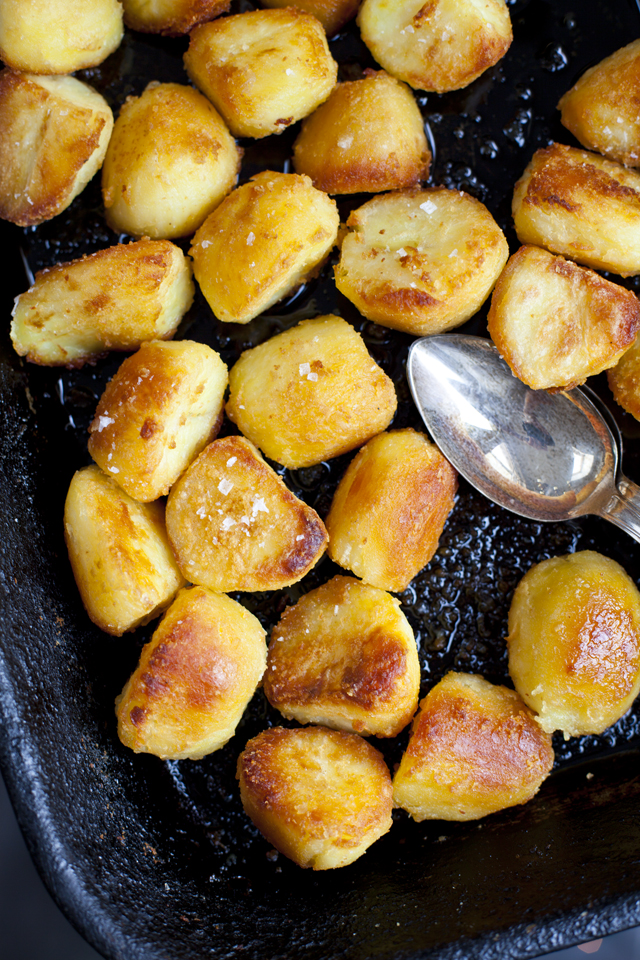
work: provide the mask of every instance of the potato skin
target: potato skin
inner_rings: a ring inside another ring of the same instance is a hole
[[[194,273],[206,299],[217,318],[225,322],[246,323],[278,301],[315,273],[335,243],[338,234],[339,216],[336,203],[314,187],[306,176],[263,171],[232,192],[206,220],[195,235],[190,252],[194,263]]]
[[[105,99],[92,88],[72,77],[43,77],[18,73],[9,69],[0,71],[0,217],[21,226],[37,225],[61,213],[84,188],[102,164],[114,124],[112,112]]]
[[[299,0],[296,4],[298,8],[315,16],[322,24],[328,37],[332,36],[336,33],[350,20],[356,15],[361,0]],[[264,6],[269,8],[290,6],[290,0],[262,0]]]
[[[224,122],[215,109],[198,91],[181,84],[151,82],[139,98],[129,97],[121,109],[106,154],[102,176],[102,191],[107,221],[114,230],[157,239],[186,236],[198,228],[237,182],[241,154]]]
[[[198,24],[212,19],[229,10],[231,0],[151,0],[122,0],[124,11],[124,22],[130,28],[141,32],[156,33],[166,36],[179,36],[187,33]]]
[[[384,590],[401,592],[434,555],[447,518],[453,508],[457,484],[457,474],[435,445],[429,442],[426,437],[410,428],[380,434],[367,442],[351,461],[335,493],[326,523],[330,539],[329,554],[334,561],[353,572],[364,581]]]
[[[219,430],[222,420],[224,395],[228,379],[226,366],[217,353],[204,344],[184,340],[177,342],[154,341],[143,344],[135,354],[124,361],[105,389],[90,427],[89,452],[98,465],[108,474],[134,499],[149,502],[167,494],[177,479]]]
[[[562,730],[566,737],[601,733],[627,711],[640,690],[640,594],[634,583],[618,563],[593,551],[589,550],[545,560],[531,568],[516,587],[509,614],[509,671],[516,688],[526,703],[539,714],[537,720],[544,731]]]
[[[64,522],[65,538],[76,582],[89,617],[105,632],[118,636],[150,621],[170,604],[176,592],[184,583],[169,544],[164,523],[164,509],[162,503],[141,504],[133,500],[96,466],[90,466],[74,473],[65,502]]]
[[[110,350],[135,350],[146,340],[172,337],[181,319],[192,303],[194,291],[189,262],[178,246],[166,241],[154,241],[146,239],[134,243],[115,245],[78,260],[48,268],[37,273],[34,285],[16,299],[11,330],[12,343],[18,354],[40,365],[79,367]]]
[[[572,88],[564,94],[558,104],[563,125],[587,148],[630,167],[640,167],[640,119],[637,106],[637,92],[640,86],[640,40],[635,40],[587,70]]]
[[[375,197],[351,213],[346,223],[350,232],[343,238],[340,261],[334,269],[337,288],[353,302],[364,316],[383,325],[420,336],[445,331],[461,324],[475,314],[489,294],[508,258],[508,245],[503,233],[485,206],[474,198],[459,191],[438,187],[424,190],[402,191]]]
[[[570,389],[584,382],[587,378],[615,365],[633,343],[640,324],[640,303],[632,292],[599,276],[594,272],[534,246],[523,246],[509,261],[494,289],[488,317],[489,332],[500,353],[517,377],[534,389]]]
[[[211,101],[223,116],[235,136],[259,138],[282,132],[286,127],[308,115],[329,95],[337,79],[337,64],[330,54],[324,29],[316,17],[293,6],[282,9],[257,10],[229,16],[197,27],[191,32],[189,48],[184,57],[187,73],[195,84]]]
[[[463,821],[479,818],[508,807],[526,802],[533,797],[552,768],[554,757],[550,734],[544,733],[537,724],[534,716],[515,691],[488,683],[481,676],[449,672],[421,702],[419,711],[414,721],[410,740],[394,778],[394,804],[408,811],[414,820],[437,819]]]
[[[66,0],[62,3],[57,0],[0,0],[0,56],[6,65],[20,71],[42,74],[68,74],[78,70],[98,65],[119,46],[123,35],[123,13],[121,3],[116,0]]]
[[[336,576],[329,582],[305,595],[293,606],[287,608],[272,633],[263,688],[269,702],[287,718],[349,731],[366,736],[394,737],[407,725],[417,708],[420,682],[420,669],[413,631],[401,610],[399,601],[384,592],[350,577]]]
[[[428,175],[431,156],[427,143],[422,116],[409,88],[384,72],[367,70],[363,79],[337,84],[327,100],[303,122],[302,129],[294,145],[294,165],[297,172],[308,175],[317,188],[331,194],[348,194],[362,192],[374,192],[418,186]]]
[[[119,737],[123,744],[137,752],[151,753],[164,759],[198,759],[224,746],[232,736],[258,685],[266,665],[265,633],[257,619],[236,601],[198,586],[181,590],[141,654],[139,664],[116,701]]]
[[[617,403],[638,420],[640,420],[640,335],[629,350],[624,354],[615,367],[608,370],[607,374],[609,386]]]
[[[394,0],[363,0],[357,19],[363,40],[375,58],[388,72],[418,89],[441,93],[465,87],[504,56],[512,41],[512,31],[508,9],[504,0],[486,0],[481,4],[473,0]]]
[[[626,277],[640,272],[640,174],[592,153],[556,143],[537,151],[515,187],[512,208],[517,235],[521,243],[540,246],[596,269],[608,270]]]
[[[312,568],[325,551],[328,538],[324,525],[316,512],[292,494],[250,441],[243,437],[231,436],[210,443],[171,490],[167,505],[167,529],[179,566],[188,579],[219,592],[275,590],[297,582]]]
[[[243,353],[230,372],[230,394],[226,409],[227,415],[266,455],[291,469],[310,466],[354,449],[387,427],[395,414],[397,402],[393,383],[373,361],[360,336],[347,322],[336,316],[329,315],[303,321],[298,325]]]
[[[345,866],[360,857],[372,843],[391,828],[391,777],[382,755],[363,739],[354,734],[317,727],[294,729],[276,727],[264,731],[248,742],[238,761],[237,773],[244,810],[268,841],[281,852],[302,867],[323,870]]]

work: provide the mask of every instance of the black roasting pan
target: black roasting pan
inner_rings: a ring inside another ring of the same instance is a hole
[[[640,924],[640,824],[639,713],[632,711],[603,736],[556,742],[557,766],[533,802],[474,823],[414,823],[398,811],[392,831],[350,868],[322,873],[303,872],[270,848],[241,812],[234,774],[236,757],[247,739],[279,720],[258,691],[234,739],[221,751],[199,762],[167,762],[130,753],[117,741],[112,705],[152,628],[116,640],[101,633],[84,614],[69,568],[62,533],[63,500],[73,471],[87,462],[86,432],[97,398],[121,359],[111,356],[81,371],[38,369],[21,362],[10,347],[8,327],[12,298],[28,287],[27,272],[118,241],[104,224],[98,183],[92,183],[66,213],[32,231],[2,225],[4,331],[0,348],[1,494],[0,762],[28,846],[49,889],[70,920],[105,957],[121,960],[297,960],[423,958],[526,958]],[[467,190],[487,204],[517,249],[509,208],[512,187],[536,148],[554,139],[573,144],[554,108],[560,96],[588,66],[640,35],[640,12],[632,1],[516,0],[510,6],[516,39],[504,61],[463,92],[418,97],[435,144],[432,181]],[[571,550],[593,548],[617,559],[637,581],[640,577],[640,547],[613,527],[594,519],[564,524],[539,525],[506,513],[463,484],[437,554],[401,598],[420,645],[424,692],[450,668],[481,673],[494,682],[508,682],[504,644],[508,606],[515,585],[532,562]],[[403,366],[410,338],[365,322],[334,289],[330,262],[319,277],[271,314],[244,327],[219,324],[199,297],[178,334],[211,343],[231,364],[241,351],[305,317],[330,312],[340,313],[361,331],[372,354],[396,380],[400,404],[394,426],[420,425],[406,387]],[[161,41],[129,33],[121,49],[99,68],[82,74],[117,105],[152,79],[187,81],[180,62],[185,40]],[[348,456],[321,467],[282,473],[290,487],[324,514]],[[283,592],[239,597],[268,626],[274,624],[287,604],[338,571],[326,558],[302,584]],[[246,142],[242,179],[262,168],[287,169],[295,130],[264,141]],[[331,43],[344,79],[353,79],[372,63],[352,26]],[[593,382],[618,419],[625,441],[625,471],[640,481],[640,427],[615,407],[602,377]],[[407,736],[381,745],[390,764],[397,762]],[[462,330],[484,333],[486,308]],[[341,199],[343,217],[365,197]]]

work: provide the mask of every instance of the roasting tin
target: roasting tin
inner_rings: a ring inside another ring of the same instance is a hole
[[[117,639],[103,634],[87,619],[73,583],[62,535],[63,502],[72,473],[87,462],[86,433],[98,396],[123,357],[113,355],[81,371],[36,369],[15,357],[7,333],[12,298],[28,286],[27,273],[118,241],[105,225],[96,181],[64,213],[41,227],[22,231],[3,223],[5,327],[0,350],[0,398],[4,430],[0,445],[2,634],[0,638],[0,757],[3,773],[31,851],[49,889],[71,921],[108,959],[135,960],[380,958],[525,958],[640,924],[639,714],[637,708],[602,736],[555,742],[557,766],[533,802],[472,823],[415,822],[397,811],[393,829],[353,865],[324,873],[304,872],[271,849],[241,811],[235,776],[235,760],[249,737],[281,720],[258,691],[231,743],[203,761],[164,762],[126,750],[117,740],[113,704],[153,627]],[[613,2],[518,0],[510,5],[516,39],[505,59],[466,90],[442,96],[417,95],[436,148],[431,182],[466,190],[487,204],[517,250],[509,213],[511,189],[535,150],[552,139],[575,143],[559,123],[554,104],[586,68],[640,34],[640,12],[631,0]],[[420,645],[424,692],[449,669],[483,673],[492,682],[508,682],[504,640],[508,607],[515,585],[530,565],[552,555],[590,547],[616,559],[639,580],[640,546],[598,519],[544,526],[504,512],[463,483],[435,558],[400,597]],[[230,364],[245,349],[306,317],[335,311],[360,329],[373,356],[395,380],[400,403],[394,426],[422,426],[409,398],[403,365],[411,338],[366,322],[333,287],[330,262],[319,277],[271,314],[244,326],[218,324],[199,294],[178,335],[208,342]],[[99,68],[80,73],[116,106],[154,79],[187,81],[179,59],[187,43],[128,34],[122,47]],[[294,491],[324,514],[350,455],[311,469],[280,472]],[[287,604],[339,571],[326,557],[302,583],[278,593],[236,595],[270,628]],[[295,129],[263,141],[244,141],[243,179],[264,168],[287,170]],[[602,376],[593,382],[613,411],[625,439],[624,470],[633,479],[640,480],[640,426],[615,407]],[[372,63],[353,26],[330,43],[344,79],[354,79]],[[406,734],[393,741],[375,741],[393,767],[406,743]],[[462,332],[485,333],[486,307]],[[366,197],[340,198],[342,219]]]

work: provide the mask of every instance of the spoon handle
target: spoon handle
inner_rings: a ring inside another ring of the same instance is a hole
[[[640,542],[640,487],[625,477],[621,477],[617,485],[616,491],[610,500],[599,513],[599,515],[615,524],[636,540]]]

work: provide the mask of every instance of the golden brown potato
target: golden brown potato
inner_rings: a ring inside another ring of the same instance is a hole
[[[356,15],[361,0],[297,0],[295,6],[315,16],[322,24],[328,37],[332,37],[336,33],[350,20]],[[264,6],[271,8],[292,6],[290,0],[262,0]]]
[[[120,45],[123,34],[123,13],[121,3],[116,0],[34,0],[0,0],[0,56],[6,65],[17,70],[41,74],[66,74],[99,64]]]
[[[66,499],[64,517],[65,537],[74,574],[84,605],[91,620],[108,633],[118,636],[152,619],[168,606],[184,581],[176,564],[168,541],[164,523],[164,511],[162,503],[142,504],[133,500],[109,477],[96,466],[90,466],[74,473]]]
[[[431,0],[426,3],[422,0],[364,0],[357,17],[363,39],[375,58],[388,72],[416,88],[440,93],[465,87],[504,56],[512,41],[512,30],[507,4],[502,0]]]
[[[596,269],[608,270],[626,276],[640,273],[640,174],[589,152],[555,143],[537,151],[515,188],[512,208],[517,235],[522,243],[540,246]]]
[[[105,99],[89,86],[71,77],[44,77],[22,74],[6,69],[0,72],[0,217],[22,226],[36,225],[62,212],[83,189],[102,164],[113,127],[113,115]]]
[[[384,590],[403,591],[416,574],[429,562],[435,552],[446,520],[453,507],[457,484],[457,474],[435,445],[411,428],[378,434],[355,455],[336,491],[326,522],[330,539],[329,554],[334,561],[353,572],[364,581]]]
[[[329,582],[305,595],[293,606],[286,609],[271,638],[264,689],[269,702],[287,718],[349,731],[366,736],[394,737],[408,724],[417,708],[420,682],[420,669],[413,631],[400,608],[400,602],[386,593],[350,577],[336,576]]]
[[[640,40],[635,40],[585,72],[575,85],[562,97],[558,105],[563,125],[586,147],[611,159],[632,167],[640,166],[640,115],[638,109],[638,90],[640,86]]]
[[[270,134],[281,133],[286,127],[309,114],[327,98],[336,81],[337,65],[330,54],[324,29],[316,17],[292,6],[281,9],[257,10],[226,17],[197,27],[191,32],[189,48],[183,59],[190,77],[221,113],[235,136],[260,138]]]
[[[276,590],[296,582],[312,568],[325,551],[328,539],[324,525],[316,512],[293,495],[252,444],[243,437],[232,436],[210,443],[172,489],[167,504],[167,530],[180,568],[189,580],[220,592]]]
[[[331,194],[344,194],[381,191],[416,186],[427,177],[431,158],[424,130],[424,122],[411,92],[406,86],[384,72],[368,70],[362,80],[337,84],[329,97],[303,124],[301,132],[294,145],[294,165],[298,173],[307,174],[317,188]]]
[[[130,97],[122,107],[107,150],[102,175],[102,190],[107,220],[112,229],[134,235],[156,238],[173,238],[188,235],[198,228],[236,183],[241,154],[223,120],[206,98],[190,87],[178,84],[151,82],[139,98]]]
[[[588,550],[546,560],[531,568],[517,586],[509,613],[509,671],[517,690],[528,705],[539,714],[537,721],[544,731],[562,730],[566,737],[601,733],[627,711],[640,690],[640,594],[633,581],[616,562],[593,551]]]
[[[33,286],[16,300],[11,331],[14,349],[30,361],[44,365],[79,367],[109,350],[135,350],[146,340],[172,337],[182,317],[191,306],[194,290],[189,263],[179,247],[167,241],[145,240],[133,243],[117,245],[97,252],[82,259],[44,269],[37,274]]]
[[[212,19],[229,10],[231,0],[122,0],[124,11],[124,22],[129,28],[142,32],[156,33],[168,36],[177,36],[187,33],[198,24]]]
[[[154,341],[145,343],[135,354],[124,361],[105,389],[90,427],[89,452],[98,465],[108,474],[134,499],[147,503],[167,494],[173,484],[219,430],[222,421],[224,397],[227,383],[227,368],[217,353],[204,344],[188,341],[170,342]]]
[[[316,271],[335,243],[338,234],[339,216],[335,202],[313,187],[308,177],[268,171],[263,171],[232,192],[208,218],[195,235],[190,252],[194,262],[194,273],[204,295],[217,318],[225,322],[246,323],[288,294]]]
[[[371,358],[360,335],[347,322],[336,316],[329,315],[303,321],[298,325],[243,353],[230,372],[230,395],[226,408],[227,414],[250,439],[269,457],[290,468],[310,466],[353,449],[385,429],[393,418],[397,404],[393,383]]]
[[[119,737],[123,744],[137,752],[151,753],[164,759],[198,759],[224,746],[232,736],[263,674],[266,663],[265,633],[257,619],[245,608],[227,596],[216,594],[202,587],[181,590],[141,654],[139,664],[116,701]]]
[[[334,269],[337,288],[353,302],[364,316],[383,325],[421,336],[440,332],[462,324],[475,314],[489,294],[508,258],[508,243],[485,205],[460,191],[437,187],[428,189],[393,193],[374,198],[350,214],[347,224],[349,231],[343,240],[340,260]]]
[[[393,781],[394,804],[408,811],[414,820],[437,819],[462,821],[476,819],[511,806],[524,803],[533,797],[552,768],[554,757],[550,735],[543,732],[517,693],[503,686],[494,686],[480,676],[450,672],[423,699],[413,725],[411,737]]]
[[[589,270],[535,246],[523,246],[509,261],[494,289],[488,319],[489,332],[500,353],[517,377],[534,389],[570,389],[584,382],[587,378],[615,365],[633,343],[640,324],[640,303],[633,293]]]
[[[609,370],[607,374],[609,386],[617,403],[638,420],[640,420],[640,335],[629,350],[624,354],[615,367]]]
[[[371,844],[391,828],[391,777],[382,755],[362,738],[354,734],[317,727],[290,729],[276,727],[264,731],[248,742],[238,761],[237,773],[244,810],[268,841],[277,849],[302,867],[322,870],[345,866],[360,857]]]

